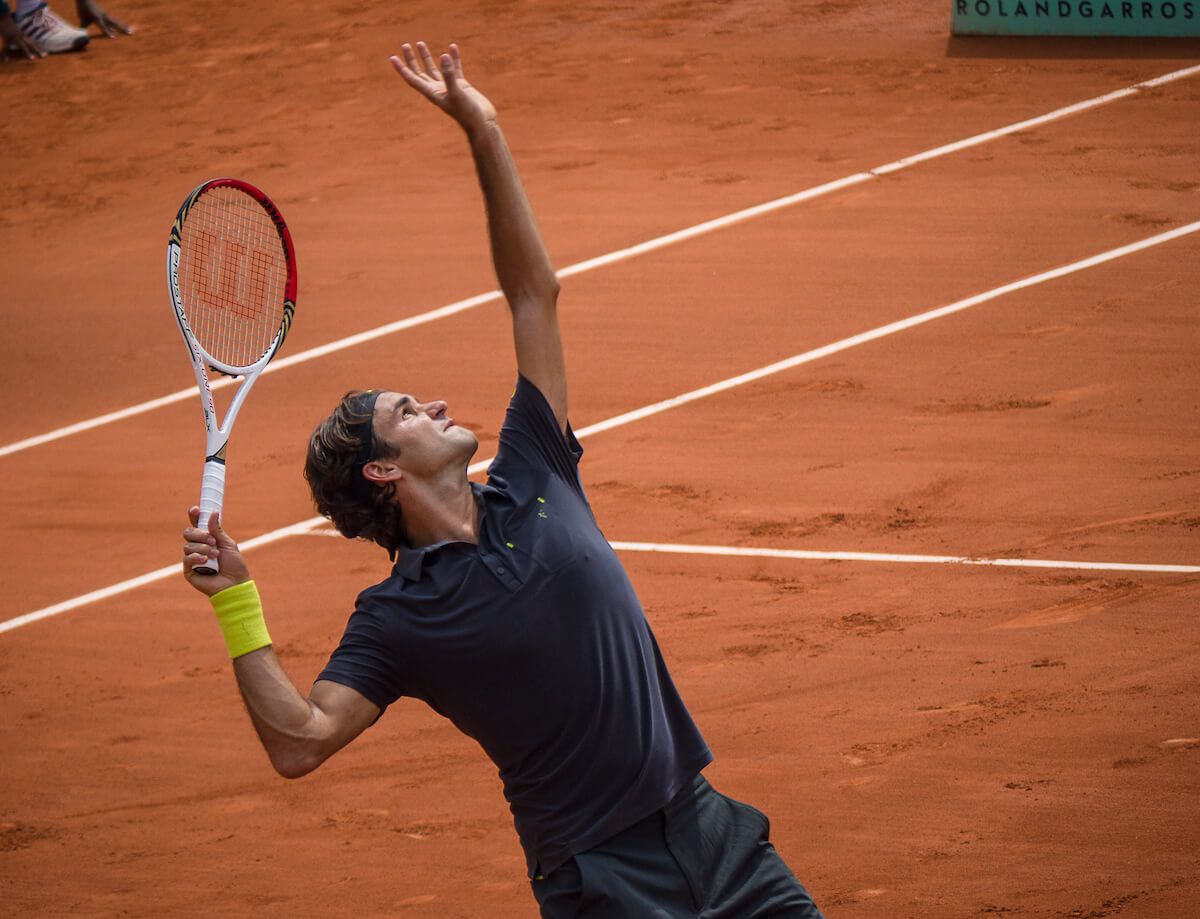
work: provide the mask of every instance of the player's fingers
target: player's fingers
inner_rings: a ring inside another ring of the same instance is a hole
[[[34,59],[45,57],[47,53],[40,44],[33,40],[26,37],[18,44],[19,49],[27,59],[33,60]]]
[[[455,71],[454,62],[448,54],[443,54],[439,59],[440,69],[448,92],[452,92],[456,89],[458,76]]]
[[[183,530],[183,538],[188,545],[202,545],[211,546],[216,544],[216,539],[212,534],[205,530],[194,525],[188,527]]]
[[[199,519],[199,506],[191,506],[188,511],[188,516],[192,526],[193,527],[197,526]]]
[[[410,86],[427,94],[427,87],[434,81],[423,72],[411,45],[405,43],[402,47],[403,60],[395,56],[390,57],[393,66]]]
[[[111,37],[115,37],[115,32],[120,32],[126,35],[133,35],[133,29],[127,26],[110,16],[106,16],[106,23],[113,31],[107,33]]]
[[[215,556],[217,553],[214,547],[202,543],[188,542],[183,549],[183,553],[185,560],[191,562],[191,566]]]
[[[417,49],[420,54],[424,67],[424,71],[431,77],[437,76],[438,70],[435,64],[433,56],[428,47],[424,42],[418,42]]]
[[[395,69],[410,86],[417,89],[422,89],[424,85],[424,81],[421,75],[415,72],[412,68],[399,58],[392,55],[389,59]]]
[[[208,551],[188,551],[185,549],[183,561],[183,570],[186,577],[190,577],[195,576],[193,569],[200,565],[209,561],[215,554]]]
[[[219,541],[224,532],[221,526],[220,511],[215,511],[211,513],[207,522],[208,526],[208,531],[215,540]]]
[[[217,547],[226,549],[227,550],[238,551],[237,543],[229,534],[225,532],[222,526],[219,512],[214,512],[209,522],[209,529]]]
[[[463,79],[463,74],[460,51],[456,43],[450,43],[449,48],[449,52],[453,63],[455,75],[459,80]]]
[[[417,59],[412,46],[408,43],[402,44],[402,53],[404,61],[409,69],[415,73],[418,69]]]

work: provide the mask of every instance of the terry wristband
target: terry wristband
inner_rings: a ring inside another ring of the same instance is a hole
[[[261,602],[255,583],[251,580],[225,589],[210,597],[210,601],[226,642],[231,660],[272,644],[264,620]]]

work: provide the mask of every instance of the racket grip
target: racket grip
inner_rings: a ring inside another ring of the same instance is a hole
[[[222,508],[225,483],[225,463],[219,460],[210,459],[205,462],[200,496],[198,527],[206,531],[212,514],[220,512]],[[219,572],[219,564],[217,559],[211,558],[193,567],[193,571],[199,574],[215,574]]]

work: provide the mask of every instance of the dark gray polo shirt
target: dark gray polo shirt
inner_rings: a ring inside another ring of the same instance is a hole
[[[565,439],[541,391],[522,377],[512,398],[486,485],[472,484],[480,511],[478,544],[447,542],[399,553],[389,579],[361,593],[342,640],[319,678],[351,686],[383,709],[403,695],[423,700],[480,744],[498,768],[531,874],[549,873],[573,855],[603,841],[661,808],[712,759],[708,748],[675,689],[639,601],[620,562],[596,524],[575,468],[583,452],[572,432]]]

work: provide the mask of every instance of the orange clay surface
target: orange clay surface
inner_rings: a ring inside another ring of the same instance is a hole
[[[164,267],[168,227],[184,195],[206,177],[240,175],[274,196],[294,232],[301,274],[297,318],[284,357],[494,289],[480,202],[465,144],[452,124],[405,87],[385,60],[405,39],[461,42],[468,76],[495,100],[556,265],[562,267],[1197,64],[1197,43],[952,39],[949,3],[750,0],[362,2],[321,6],[110,0],[138,32],[68,56],[0,64],[4,169],[0,174],[0,447],[190,388],[187,399],[0,457],[2,620],[10,620],[178,563],[185,508],[197,499],[203,444],[198,398],[167,300]],[[1200,578],[1198,574],[624,553],[679,687],[717,756],[707,773],[717,787],[768,812],[778,848],[831,918],[1195,917],[1200,860]],[[1189,235],[584,439],[584,482],[610,539],[669,544],[1187,565],[1200,565],[1200,235]],[[247,720],[208,604],[174,574],[0,633],[0,913],[24,917],[531,917],[536,911],[495,771],[475,746],[418,704],[404,701],[312,776],[289,782],[274,775]],[[577,428],[1200,219],[1200,74],[566,279],[560,303]],[[515,372],[503,305],[494,303],[286,368],[261,378],[232,436],[226,526],[243,541],[313,516],[300,468],[308,432],[348,387],[387,386],[445,400],[490,456]],[[281,656],[301,688],[321,669],[361,588],[387,575],[385,554],[324,531],[247,549]]]

